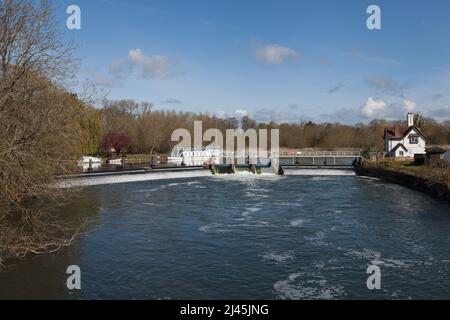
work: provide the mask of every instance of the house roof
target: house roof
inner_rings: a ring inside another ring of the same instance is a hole
[[[417,127],[416,126],[412,126],[410,127],[405,131],[404,136],[405,137],[413,130],[415,130],[418,134],[420,136],[426,141],[428,142],[429,141],[425,134]]]
[[[390,151],[395,152],[400,148],[404,148],[402,149],[406,152],[408,152],[408,149],[401,143],[398,144]]]
[[[384,135],[384,139],[395,140],[400,140],[404,137],[397,135],[396,134],[396,130],[394,129],[390,129],[386,128],[385,131]]]
[[[405,128],[400,127],[399,126],[400,130],[395,130],[395,128],[386,128],[385,130],[384,139],[393,140],[401,140],[404,138],[413,130],[417,132],[418,136],[422,137],[425,141],[429,141],[427,137],[425,135],[419,128],[415,126],[412,126],[405,129]]]
[[[438,146],[433,146],[431,147],[426,150],[427,154],[441,154],[446,153],[446,150]]]

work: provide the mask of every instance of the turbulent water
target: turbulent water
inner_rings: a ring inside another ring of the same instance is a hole
[[[399,186],[368,178],[352,176],[318,177],[232,175],[228,176],[202,177],[133,182],[89,187],[84,193],[79,203],[67,210],[66,214],[89,216],[91,233],[85,235],[72,247],[55,255],[35,257],[16,263],[9,272],[0,274],[0,298],[28,298],[89,299],[106,298],[144,299],[406,299],[429,299],[450,298],[450,211],[448,206],[425,195]],[[82,290],[71,292],[66,288],[66,267],[77,264],[81,269]],[[381,290],[368,290],[366,283],[368,276],[366,272],[369,265],[378,265],[381,269]]]

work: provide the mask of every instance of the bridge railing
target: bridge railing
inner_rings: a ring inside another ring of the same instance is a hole
[[[361,157],[362,155],[360,151],[300,151],[295,153],[289,152],[281,152],[279,153],[279,157]]]

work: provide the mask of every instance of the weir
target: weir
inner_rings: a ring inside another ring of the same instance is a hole
[[[179,178],[196,177],[220,174],[236,174],[242,172],[246,172],[254,174],[270,174],[315,176],[326,175],[330,176],[335,175],[355,175],[355,167],[364,160],[360,152],[348,151],[319,151],[311,152],[286,153],[280,153],[278,159],[274,158],[267,164],[262,164],[259,158],[257,164],[213,164],[201,166],[173,166],[145,167],[141,168],[99,172],[91,172],[62,176],[60,186],[64,188],[78,186],[109,184],[137,181],[156,180],[170,178]]]
[[[281,153],[279,157],[280,165],[280,173],[287,175],[354,175],[354,168],[363,161],[363,157],[360,151],[304,151],[306,152],[288,153]]]

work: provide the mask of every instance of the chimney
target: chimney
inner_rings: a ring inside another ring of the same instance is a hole
[[[407,118],[408,127],[410,127],[414,126],[414,114],[412,113],[408,113]]]
[[[394,134],[396,139],[401,138],[402,134],[401,136],[401,128],[399,124],[396,124],[394,130]]]

